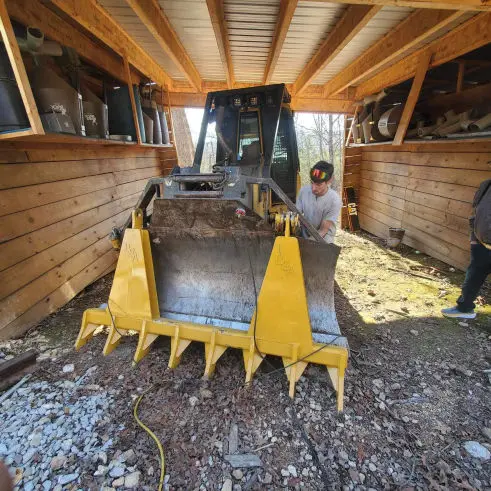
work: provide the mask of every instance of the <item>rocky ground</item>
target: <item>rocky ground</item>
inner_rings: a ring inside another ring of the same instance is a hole
[[[491,485],[490,339],[489,294],[485,289],[478,319],[464,323],[442,318],[438,311],[454,301],[464,274],[408,248],[390,252],[373,236],[341,234],[339,241],[343,247],[337,271],[336,304],[341,330],[349,339],[351,350],[346,382],[344,414],[336,414],[334,394],[324,368],[309,366],[297,387],[297,398],[289,400],[286,378],[280,370],[280,361],[272,358],[260,368],[253,386],[243,387],[244,371],[241,353],[230,350],[220,359],[213,380],[203,381],[204,357],[202,345],[190,346],[177,369],[170,371],[166,368],[170,347],[167,339],[158,340],[147,357],[135,368],[131,362],[137,339],[129,335],[109,357],[102,357],[103,335],[99,335],[78,353],[72,350],[83,310],[106,301],[112,277],[104,277],[22,339],[0,343],[0,357],[8,358],[33,346],[41,352],[34,376],[0,405],[0,456],[10,468],[18,489],[157,489],[160,475],[159,453],[154,442],[133,419],[134,400],[145,392],[139,411],[142,421],[156,433],[165,451],[165,488],[174,490],[345,489],[489,489]]]

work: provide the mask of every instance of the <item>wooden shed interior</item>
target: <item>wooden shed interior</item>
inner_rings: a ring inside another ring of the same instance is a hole
[[[491,174],[491,4],[486,0],[63,0],[0,0],[0,243],[0,339],[19,335],[63,305],[89,284],[114,269],[117,255],[107,238],[113,227],[122,225],[149,177],[165,175],[176,165],[190,165],[177,155],[171,108],[203,107],[207,91],[285,82],[292,97],[292,108],[298,111],[344,113],[347,117],[343,183],[356,188],[361,228],[385,238],[389,227],[405,227],[405,243],[463,270],[468,262],[467,219],[476,187]],[[52,90],[63,91],[65,104],[53,104]]]

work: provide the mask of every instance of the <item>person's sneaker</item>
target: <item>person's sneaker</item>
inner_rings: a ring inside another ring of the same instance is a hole
[[[469,319],[473,319],[476,317],[476,313],[474,311],[468,312],[462,312],[456,307],[452,307],[450,308],[446,308],[441,310],[441,312],[445,317],[454,318]]]

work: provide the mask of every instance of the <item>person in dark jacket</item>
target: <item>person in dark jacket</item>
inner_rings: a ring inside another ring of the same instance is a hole
[[[444,316],[448,317],[468,319],[472,319],[476,317],[474,302],[478,295],[479,291],[491,270],[491,179],[482,182],[475,195],[473,203],[473,213],[469,220],[471,232],[471,259],[462,288],[462,292],[455,307],[447,308],[441,311]]]

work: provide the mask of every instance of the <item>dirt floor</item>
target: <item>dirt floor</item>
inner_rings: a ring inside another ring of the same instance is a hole
[[[200,379],[204,369],[204,352],[199,343],[188,348],[177,370],[166,369],[170,346],[166,339],[158,340],[147,357],[134,368],[131,363],[137,337],[127,337],[109,357],[101,356],[105,336],[98,335],[77,353],[72,350],[84,309],[107,301],[112,277],[103,278],[41,324],[22,340],[0,344],[0,350],[7,354],[18,353],[33,345],[43,352],[35,378],[52,382],[62,377],[73,381],[93,366],[98,368],[89,375],[92,386],[109,391],[115,401],[98,430],[102,441],[114,439],[108,453],[110,459],[131,448],[138,454],[136,466],[142,474],[138,489],[157,489],[160,469],[156,445],[133,419],[133,400],[149,388],[140,406],[140,417],[157,435],[165,449],[167,487],[172,490],[341,489],[489,489],[491,485],[491,461],[472,457],[463,447],[467,441],[476,441],[491,450],[491,378],[489,289],[484,291],[477,319],[463,323],[441,317],[440,308],[454,304],[464,274],[407,247],[393,252],[373,236],[341,233],[338,242],[343,247],[337,270],[336,308],[340,326],[350,343],[350,362],[346,377],[344,414],[336,414],[334,393],[324,369],[310,365],[298,385],[294,403],[289,398],[285,373],[266,374],[281,363],[272,357],[269,364],[262,363],[253,387],[243,387],[244,371],[241,352],[228,350],[218,363],[214,379],[207,381]],[[234,470],[224,459],[236,426],[238,430],[238,453],[253,453],[261,459],[261,467]],[[78,463],[82,468],[82,481],[76,488],[95,489],[113,485],[109,476],[94,476],[98,463],[90,460]],[[75,371],[62,374],[62,366],[73,362]]]

